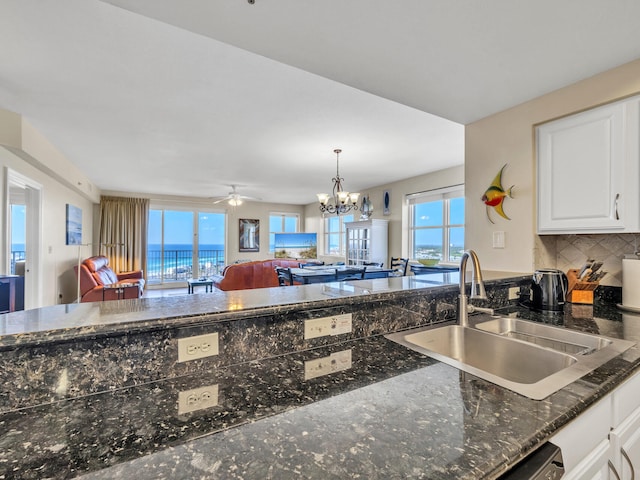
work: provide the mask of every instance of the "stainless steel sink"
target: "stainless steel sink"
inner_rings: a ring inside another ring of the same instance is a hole
[[[603,337],[566,329],[510,317],[501,317],[489,321],[477,323],[475,327],[482,330],[517,339],[570,354],[581,355],[587,355],[600,350],[612,344],[613,340]]]
[[[492,320],[478,323],[477,328],[454,325],[435,328],[428,327],[390,334],[385,337],[391,340],[469,373],[533,399],[541,400],[578,379],[633,346],[633,342],[607,338],[511,318],[482,316]],[[534,328],[530,329],[528,324],[532,324]]]

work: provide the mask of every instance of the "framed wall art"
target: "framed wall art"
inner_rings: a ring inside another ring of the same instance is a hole
[[[239,219],[239,252],[259,252],[259,219]]]
[[[389,190],[385,190],[383,193],[383,215],[389,215],[391,214],[390,205],[390,194],[391,194]]]
[[[82,209],[70,204],[66,204],[66,245],[80,245],[82,242]]]

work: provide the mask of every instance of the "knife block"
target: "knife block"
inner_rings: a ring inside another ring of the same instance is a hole
[[[592,282],[580,281],[577,276],[580,271],[576,269],[571,269],[567,271],[568,287],[567,301],[571,303],[584,304],[594,304],[594,291],[599,286],[599,282]]]

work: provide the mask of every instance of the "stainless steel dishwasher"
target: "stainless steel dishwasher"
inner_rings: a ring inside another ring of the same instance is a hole
[[[547,442],[522,460],[506,473],[499,477],[499,480],[553,480],[560,479],[565,472],[563,462],[561,450],[559,447],[549,442]]]

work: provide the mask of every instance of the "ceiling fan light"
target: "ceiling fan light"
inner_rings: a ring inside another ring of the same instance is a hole
[[[244,202],[240,199],[238,198],[230,198],[228,202],[231,206],[235,207],[240,205]]]

